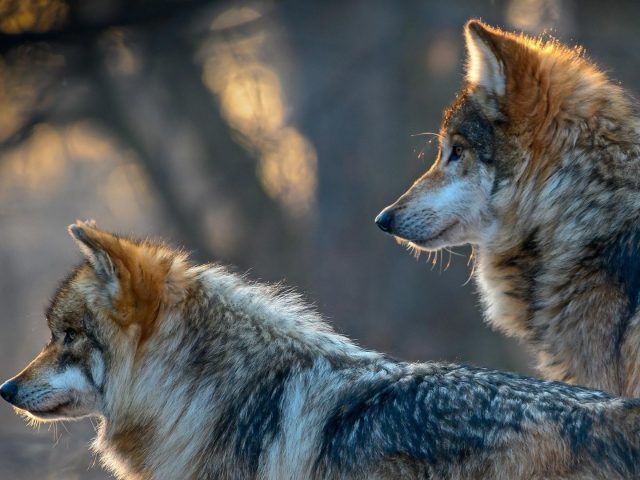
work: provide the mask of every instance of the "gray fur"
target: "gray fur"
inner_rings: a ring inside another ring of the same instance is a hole
[[[337,333],[294,295],[246,280],[218,266],[190,267],[185,257],[158,245],[130,241],[84,227],[119,271],[118,298],[106,290],[105,280],[89,262],[75,271],[58,290],[47,314],[52,334],[51,344],[22,372],[12,380],[19,390],[11,402],[40,419],[64,419],[93,414],[101,420],[95,447],[104,465],[123,480],[200,479],[431,479],[632,478],[640,476],[640,401],[616,398],[602,392],[473,367],[438,363],[408,364],[359,347]],[[58,384],[58,396],[47,396],[45,417],[35,397],[49,382]],[[116,302],[128,298],[141,317],[131,318]],[[153,318],[140,308],[142,299],[152,306]],[[160,303],[148,297],[148,292],[160,292]],[[68,374],[54,376],[61,368]]]

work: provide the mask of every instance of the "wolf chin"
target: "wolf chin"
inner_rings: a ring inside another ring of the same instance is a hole
[[[358,347],[336,333],[294,295],[249,282],[217,265],[193,266],[183,254],[156,243],[132,241],[97,229],[93,223],[79,222],[68,229],[87,259],[60,286],[46,314],[52,336],[48,345],[21,373],[1,386],[0,394],[24,414],[43,421],[97,416],[101,421],[94,446],[105,466],[122,479],[412,479],[629,478],[640,474],[640,401],[618,399],[601,392],[483,369],[438,363],[406,364]]]
[[[466,85],[444,117],[439,137],[439,154],[433,166],[410,189],[376,218],[379,227],[415,248],[430,251],[468,243],[475,247],[477,277],[488,321],[497,328],[528,343],[537,354],[539,370],[548,378],[640,397],[640,330],[638,310],[640,287],[640,119],[636,105],[623,90],[583,57],[581,50],[507,33],[472,20],[464,28],[468,55]]]

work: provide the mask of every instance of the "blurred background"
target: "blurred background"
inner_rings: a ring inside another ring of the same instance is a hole
[[[478,1],[370,0],[349,1],[47,0],[0,0],[0,365],[0,380],[16,374],[48,341],[43,311],[57,283],[81,258],[65,227],[76,219],[96,218],[99,227],[142,237],[158,237],[192,251],[195,260],[229,263],[257,280],[286,282],[301,291],[338,329],[362,345],[407,360],[447,360],[531,373],[525,348],[484,326],[470,272],[469,248],[416,259],[375,227],[372,219],[432,163],[437,146],[425,132],[438,131],[441,114],[462,83],[464,56],[462,26],[472,16],[496,25],[533,34],[547,32],[567,43],[585,45],[588,55],[633,92],[640,79],[639,33],[640,3],[551,0]],[[0,477],[16,479],[108,479],[86,447],[94,432],[89,421],[36,431],[30,428],[4,403],[0,405]]]

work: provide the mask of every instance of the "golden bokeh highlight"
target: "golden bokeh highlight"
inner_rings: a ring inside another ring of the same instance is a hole
[[[16,148],[4,154],[0,166],[0,192],[7,192],[10,187],[23,186],[39,194],[45,194],[59,182],[65,167],[66,159],[64,141],[58,129],[48,124],[40,124],[35,127],[29,139]]]
[[[68,5],[64,2],[60,0],[0,0],[0,32],[7,34],[18,34],[26,32],[42,33],[56,28],[61,26],[67,18],[69,9]]]
[[[131,47],[132,44],[128,30],[120,28],[112,28],[101,38],[101,44],[106,54],[105,62],[107,67],[112,74],[131,75],[135,74],[139,71],[141,64],[140,58],[137,54]]]
[[[291,211],[295,215],[304,215],[311,206],[311,199],[300,193],[314,192],[316,188],[316,179],[317,159],[315,150],[309,141],[294,128],[286,128],[281,131],[275,143],[264,152],[258,165],[258,175],[267,193],[273,198],[280,199]]]
[[[275,72],[261,65],[251,64],[237,71],[233,76],[229,76],[229,81],[220,91],[220,97],[222,113],[230,126],[258,142],[284,127],[284,108],[279,78]]]
[[[87,120],[83,120],[74,123],[66,127],[64,131],[67,151],[68,155],[78,161],[96,162],[111,156],[115,156],[114,146],[110,139],[91,122]]]
[[[232,28],[258,19],[262,16],[260,12],[250,7],[239,7],[235,8],[231,8],[221,13],[211,22],[210,29],[213,30],[222,30]]]
[[[132,158],[131,160],[117,166],[111,171],[104,182],[99,186],[101,197],[104,199],[106,206],[114,217],[126,223],[134,223],[139,217],[141,212],[147,211],[152,201],[146,175],[141,166]]]
[[[439,32],[436,38],[431,41],[427,49],[427,56],[426,61],[429,72],[437,76],[448,78],[458,68],[460,55],[457,39],[458,38],[449,31],[444,32]]]
[[[118,146],[111,136],[88,120],[81,120],[66,126],[56,126],[46,123],[37,124],[33,129],[30,136],[16,147],[2,153],[0,165],[0,201],[14,189],[27,190],[34,197],[45,199],[71,180],[65,176],[71,175],[80,164],[93,163],[85,166],[105,180],[99,180],[96,192],[113,215],[128,221],[133,220],[152,207],[152,196],[146,174],[133,154]]]
[[[227,33],[222,40],[218,36],[206,45],[203,66],[203,82],[219,100],[223,118],[239,135],[239,142],[258,157],[257,175],[265,192],[280,203],[288,213],[297,218],[305,217],[313,208],[317,186],[317,155],[314,147],[286,118],[286,101],[278,72],[261,59],[262,50],[268,46],[268,35],[263,31],[249,35],[235,36]],[[239,26],[260,19],[261,13],[255,9],[244,7],[228,9],[216,17],[211,24],[211,30],[215,32]]]
[[[511,0],[506,9],[505,15],[508,23],[512,26],[520,30],[530,33],[539,33],[554,26],[560,20],[561,12],[560,6],[558,0]]]

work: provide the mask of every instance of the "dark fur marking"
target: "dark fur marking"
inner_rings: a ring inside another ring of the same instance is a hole
[[[67,351],[63,351],[58,358],[58,370],[61,371],[65,370],[68,367],[72,365],[81,365],[78,357],[72,353]]]
[[[98,390],[101,393],[103,393],[103,389],[99,386],[96,384],[95,379],[94,379],[89,365],[87,364],[82,364],[80,367],[84,375],[87,379],[91,386]]]
[[[631,319],[636,312],[640,301],[640,228],[634,225],[618,234],[614,239],[609,238],[605,239],[600,238],[593,241],[590,248],[592,255],[588,258],[599,258],[603,269],[612,279],[622,287],[627,299],[627,312],[619,319],[614,337],[615,349],[619,353]]]
[[[464,103],[460,109],[460,114],[463,115],[464,121],[460,123],[457,130],[473,147],[477,154],[480,161],[487,163],[493,163],[494,149],[494,128],[492,124],[489,120],[483,113],[478,105],[474,101],[470,100]]]
[[[590,434],[591,426],[587,421],[591,411],[570,406],[574,399],[600,401],[611,397],[606,394],[572,387],[556,382],[533,381],[514,375],[467,367],[452,366],[437,372],[421,371],[354,385],[347,389],[324,427],[322,445],[316,464],[316,470],[321,473],[335,468],[349,472],[375,462],[405,456],[416,459],[437,470],[440,463],[461,461],[468,455],[488,455],[506,431],[518,432],[537,423],[551,420],[564,425],[562,434],[576,452],[597,452],[598,448]],[[557,402],[557,393],[566,397],[567,404]],[[510,386],[508,393],[500,389],[501,385]]]
[[[260,382],[250,397],[246,397],[252,399],[243,407],[237,427],[237,433],[235,449],[238,456],[243,459],[250,467],[251,471],[257,469],[260,454],[265,444],[276,436],[281,427],[281,414],[282,402],[285,386],[285,382],[290,373],[290,368],[285,368],[272,374],[268,382]]]
[[[238,380],[238,385],[245,386],[237,390],[227,390],[223,395],[231,392],[231,398],[226,399],[224,404],[229,406],[220,412],[207,451],[216,451],[229,445],[233,454],[232,471],[228,465],[220,463],[215,466],[216,478],[234,478],[241,479],[254,478],[260,464],[260,456],[268,444],[281,433],[283,400],[287,382],[292,375],[311,366],[313,361],[308,352],[285,350],[276,354],[280,362],[275,365],[266,358],[264,364],[257,362],[262,368],[254,372],[252,378]],[[208,341],[199,338],[197,343],[190,337],[185,340],[180,349],[190,352],[185,368],[194,385],[199,384],[202,377],[215,378],[230,368],[234,360],[228,356],[231,350],[235,352],[234,358],[243,357],[255,359],[256,351],[250,349],[233,334],[224,327],[218,330],[211,330],[212,340]],[[185,318],[192,319],[200,318],[220,308],[214,297],[201,304],[195,302],[190,308],[194,310]],[[223,345],[226,347],[212,349],[210,345]],[[187,328],[199,328],[194,323]]]
[[[509,269],[514,269],[519,273],[511,280],[514,286],[511,290],[503,292],[507,295],[525,302],[527,306],[527,318],[530,327],[533,327],[532,320],[535,314],[539,309],[537,298],[537,279],[539,278],[542,268],[542,264],[541,260],[542,252],[538,239],[538,228],[533,228],[526,236],[511,255],[507,255],[499,260],[496,265],[500,270]],[[534,331],[534,336],[539,337],[542,332]]]
[[[287,379],[291,373],[293,366],[283,366],[279,371],[258,372],[253,381],[247,382],[248,387],[238,394],[237,399],[230,403],[230,407],[226,411],[222,412],[212,440],[212,445],[225,445],[229,443],[233,444],[236,457],[235,466],[239,478],[252,478],[250,472],[257,472],[261,453],[268,444],[278,435],[281,428],[282,402]]]
[[[453,134],[457,133],[464,137],[471,145],[475,151],[479,160],[489,164],[493,162],[494,152],[494,127],[490,120],[486,117],[477,103],[469,94],[465,93],[457,98],[453,105],[447,110],[443,124],[443,131],[449,131]]]

